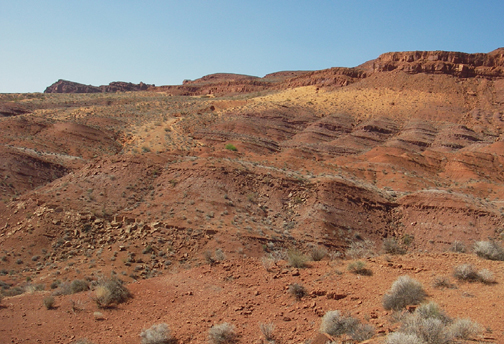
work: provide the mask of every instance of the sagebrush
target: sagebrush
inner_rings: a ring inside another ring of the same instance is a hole
[[[148,329],[143,330],[140,335],[142,344],[169,344],[172,339],[170,332],[169,326],[165,323],[162,323],[153,325]]]
[[[399,310],[409,305],[415,305],[421,303],[426,297],[426,293],[421,283],[408,276],[400,276],[392,285],[392,286],[388,293],[384,295],[383,300],[383,305],[386,310]]]
[[[374,329],[371,325],[363,324],[357,319],[347,315],[342,315],[339,310],[327,311],[322,319],[320,330],[321,332],[326,333],[332,336],[340,336],[347,333],[353,340],[360,342],[371,338],[374,334]]]
[[[479,241],[474,244],[473,251],[480,257],[491,260],[495,260],[502,261],[504,260],[504,250],[501,245],[494,241]]]
[[[233,325],[228,323],[221,323],[223,324],[218,324],[211,327],[209,331],[209,341],[214,344],[234,343],[236,336],[235,330]]]
[[[95,289],[95,295],[94,299],[97,304],[99,308],[107,308],[124,302],[133,296],[128,289],[124,286],[124,282],[114,276],[113,278],[108,279],[104,279],[100,281]]]

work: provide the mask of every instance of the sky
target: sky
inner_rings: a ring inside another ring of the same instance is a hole
[[[224,72],[252,75],[261,77],[269,73],[287,70],[316,70],[334,67],[353,67],[391,51],[432,50],[460,51],[469,53],[488,52],[504,45],[504,1],[426,0],[421,1],[335,0],[290,1],[276,0],[206,0],[135,0],[0,0],[0,93],[40,92],[60,78],[85,84],[102,85],[114,81],[141,82],[159,85],[178,85],[185,79],[195,79],[208,74]]]

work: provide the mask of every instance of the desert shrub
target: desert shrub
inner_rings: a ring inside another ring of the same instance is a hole
[[[457,241],[454,241],[450,247],[450,251],[452,252],[461,253],[465,253],[466,251],[466,247],[464,243],[456,240]]]
[[[234,326],[228,323],[223,323],[216,325],[212,326],[209,331],[209,341],[214,344],[233,343],[236,338],[236,334],[234,330]]]
[[[355,274],[356,274],[367,276],[371,276],[373,272],[365,267],[365,263],[361,261],[354,261],[356,262],[349,263],[347,267],[347,270]]]
[[[225,148],[232,151],[237,151],[237,148],[232,144],[226,144]]]
[[[53,295],[57,296],[62,295],[67,295],[72,294],[72,291],[71,284],[67,282],[62,282],[64,283],[59,283],[57,288],[53,293]]]
[[[417,304],[421,303],[425,298],[426,294],[421,283],[415,280],[408,276],[400,276],[392,285],[392,286],[388,293],[384,295],[383,300],[383,305],[386,310],[400,310],[408,305]]]
[[[430,318],[433,319],[437,319],[441,320],[444,324],[447,324],[451,322],[451,320],[441,308],[434,302],[430,302],[420,305],[415,311],[416,315],[417,315],[421,318],[426,319]]]
[[[70,287],[71,293],[76,293],[84,291],[86,291],[89,289],[89,285],[87,281],[83,280],[75,280],[71,282]]]
[[[360,322],[359,320],[349,316],[343,316],[340,311],[336,310],[332,310],[325,313],[322,319],[320,330],[321,332],[326,333],[333,336],[339,336],[343,334],[348,333],[354,330]]]
[[[321,332],[326,333],[332,336],[339,336],[345,334],[350,335],[353,340],[360,342],[371,338],[374,334],[374,329],[372,326],[363,324],[357,319],[350,316],[344,316],[337,310],[335,310],[326,312],[322,319],[320,330]]]
[[[423,342],[431,344],[444,344],[449,342],[451,338],[448,330],[445,325],[440,319],[432,318],[423,318],[415,314],[406,318],[401,327],[401,332],[406,334],[415,335],[423,340]]]
[[[222,249],[218,248],[215,251],[215,259],[218,261],[222,261],[226,259],[225,255]]]
[[[259,323],[259,327],[262,333],[267,341],[271,341],[275,338],[274,337],[273,331],[274,333],[275,325],[272,323]]]
[[[437,344],[443,344],[453,342],[453,338],[464,339],[468,339],[476,334],[480,331],[479,326],[468,319],[458,319],[453,322],[436,304],[431,302],[418,307],[413,314],[406,315],[403,319],[402,323],[397,334],[392,334],[387,337],[387,344],[412,343]]]
[[[374,244],[373,242],[368,240],[363,240],[365,241],[355,241],[350,244],[348,249],[347,249],[346,253],[350,258],[354,259],[358,259],[371,257],[375,256]]]
[[[493,273],[490,271],[486,269],[481,269],[483,270],[479,270],[477,274],[478,276],[478,280],[483,283],[486,284],[491,284],[495,283],[495,279]]]
[[[261,260],[261,262],[264,268],[269,272],[274,265],[275,264],[275,260],[273,258],[269,257],[262,257]]]
[[[479,257],[491,260],[495,260],[504,261],[504,250],[501,245],[494,241],[479,241],[474,244],[474,251]]]
[[[142,344],[165,344],[170,343],[172,339],[168,325],[166,323],[157,324],[153,325],[148,329],[143,330],[140,335]]]
[[[432,283],[432,286],[435,288],[447,288],[452,289],[456,288],[456,286],[450,282],[449,278],[445,276],[439,276],[435,277]]]
[[[313,261],[319,261],[323,259],[327,254],[328,253],[326,249],[324,247],[318,246],[316,246],[312,248],[310,256]]]
[[[394,332],[387,336],[386,344],[425,344],[425,342],[415,334],[408,334],[400,332]]]
[[[374,336],[375,331],[374,327],[368,324],[358,324],[355,328],[348,333],[347,334],[351,336],[352,339],[358,342],[361,342],[369,339]]]
[[[387,238],[383,241],[382,250],[383,252],[389,254],[397,255],[398,254],[405,254],[407,250],[403,248],[398,242],[395,238]]]
[[[456,319],[451,325],[449,329],[451,336],[454,338],[467,340],[477,335],[481,331],[480,326],[469,319]]]
[[[43,299],[43,303],[46,308],[47,309],[49,310],[54,308],[55,300],[56,299],[52,296],[48,296]]]
[[[153,252],[154,250],[153,248],[150,244],[146,246],[142,251],[143,254],[148,254]]]
[[[453,273],[454,277],[460,280],[473,282],[478,280],[479,279],[478,274],[474,267],[470,264],[463,264],[455,267]]]
[[[288,290],[289,293],[294,296],[297,300],[301,300],[306,294],[306,289],[301,285],[297,283],[292,283],[294,284],[289,285]]]
[[[20,295],[25,293],[25,289],[19,286],[15,286],[15,287],[10,288],[3,291],[4,296],[15,296]]]
[[[95,289],[95,295],[94,299],[97,304],[99,308],[106,308],[126,301],[132,296],[129,290],[125,287],[123,282],[119,278],[113,277],[109,279],[105,279],[100,281]]]
[[[205,259],[208,264],[212,264],[215,263],[215,259],[213,258],[212,253],[210,250],[205,250],[207,251],[204,251],[203,255]]]
[[[297,250],[288,250],[287,252],[288,262],[290,266],[297,268],[304,268],[308,259],[304,254]]]
[[[24,287],[25,291],[26,292],[30,293],[34,293],[38,291],[42,291],[45,289],[45,285],[43,284],[33,284],[29,283]]]

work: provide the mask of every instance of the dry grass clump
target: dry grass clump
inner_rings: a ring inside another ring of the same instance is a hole
[[[408,305],[412,305],[421,303],[425,298],[426,294],[421,283],[415,280],[408,276],[400,276],[392,285],[392,286],[388,293],[384,295],[383,300],[383,305],[386,310],[400,310]]]
[[[346,253],[350,258],[355,259],[360,259],[365,258],[372,257],[376,255],[375,250],[375,246],[373,242],[368,240],[363,240],[365,241],[355,241],[350,244],[348,249],[347,249]]]
[[[231,343],[235,342],[236,338],[236,334],[233,325],[228,323],[221,323],[223,324],[218,324],[211,327],[209,331],[209,341],[214,344],[218,344]]]
[[[394,332],[387,336],[386,343],[389,344],[425,344],[425,342],[420,338],[414,334],[408,334],[400,332]]]
[[[493,260],[504,261],[504,250],[501,245],[494,241],[479,241],[474,244],[473,250],[479,257],[484,258],[489,260]]]
[[[371,270],[366,268],[366,264],[364,262],[360,261],[354,261],[356,262],[349,263],[347,267],[347,270],[355,274],[357,274],[365,276],[370,276],[372,275],[372,271]]]
[[[305,267],[308,260],[307,256],[305,255],[301,252],[297,250],[288,250],[287,253],[288,262],[291,267],[299,268],[303,268]]]
[[[470,339],[474,337],[481,332],[481,326],[475,323],[469,319],[456,319],[450,326],[450,333],[453,338],[461,339],[465,340]]]
[[[83,280],[75,280],[71,282],[70,286],[71,294],[89,290],[89,285],[87,281]]]
[[[314,261],[321,261],[328,253],[327,249],[323,248],[325,247],[318,246],[316,246],[312,248],[311,253],[311,259]]]
[[[168,325],[166,323],[157,324],[153,325],[148,329],[143,330],[140,335],[142,344],[166,344],[171,343],[172,339]]]
[[[445,276],[439,276],[435,277],[432,283],[432,286],[435,288],[441,289],[443,288],[456,289],[456,285],[455,285],[452,283],[451,283],[449,278]]]
[[[453,273],[454,277],[462,281],[475,282],[479,281],[485,284],[491,284],[495,283],[495,279],[493,273],[487,269],[483,269],[478,271],[470,264],[461,264],[463,265],[456,266]]]
[[[46,309],[50,310],[54,308],[55,300],[56,299],[52,296],[48,296],[43,299],[43,303],[46,308]]]
[[[267,341],[272,341],[274,338],[274,333],[275,325],[272,323],[259,323],[259,327],[262,333]]]
[[[406,253],[407,250],[399,244],[399,242],[394,238],[387,238],[383,241],[382,250],[383,252],[387,254],[397,255],[401,255]]]
[[[450,251],[452,252],[459,253],[465,253],[466,251],[466,247],[464,243],[456,240],[457,241],[454,241],[450,247]]]
[[[473,282],[478,280],[478,276],[477,272],[474,267],[470,264],[463,264],[455,267],[453,273],[454,277],[458,279],[458,280],[469,281]]]
[[[131,298],[132,296],[129,290],[124,286],[124,282],[117,278],[113,277],[113,278],[101,280],[95,289],[95,295],[94,299],[97,304],[99,308],[107,308],[124,302]]]
[[[306,289],[301,285],[297,283],[292,283],[294,284],[289,285],[288,290],[289,293],[294,296],[297,300],[301,300],[306,294]]]
[[[372,326],[363,324],[357,319],[350,316],[344,316],[337,310],[326,312],[322,319],[320,330],[321,332],[326,333],[332,336],[339,336],[345,334],[351,336],[353,340],[360,342],[371,338],[374,334],[374,329]]]
[[[496,283],[495,277],[494,276],[492,272],[487,269],[483,269],[478,271],[478,277],[479,281],[485,284],[492,284]]]

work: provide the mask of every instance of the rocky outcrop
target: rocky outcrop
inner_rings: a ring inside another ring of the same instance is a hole
[[[107,93],[116,92],[139,91],[146,90],[154,85],[145,84],[141,81],[139,84],[135,84],[126,82],[112,82],[107,85],[98,86],[86,85],[78,83],[60,79],[49,87],[47,87],[44,93]]]
[[[375,60],[362,65],[362,67],[367,68],[369,72],[385,72],[395,70],[401,70],[408,73],[427,73],[450,74],[462,77],[487,76],[488,77],[500,77],[504,76],[504,48],[499,48],[487,54],[483,53],[470,54],[459,52],[435,51],[423,51],[393,52],[382,54]]]
[[[31,112],[30,111],[24,107],[20,105],[15,103],[8,102],[6,103],[0,103],[0,117],[7,117],[21,115],[27,113]]]

